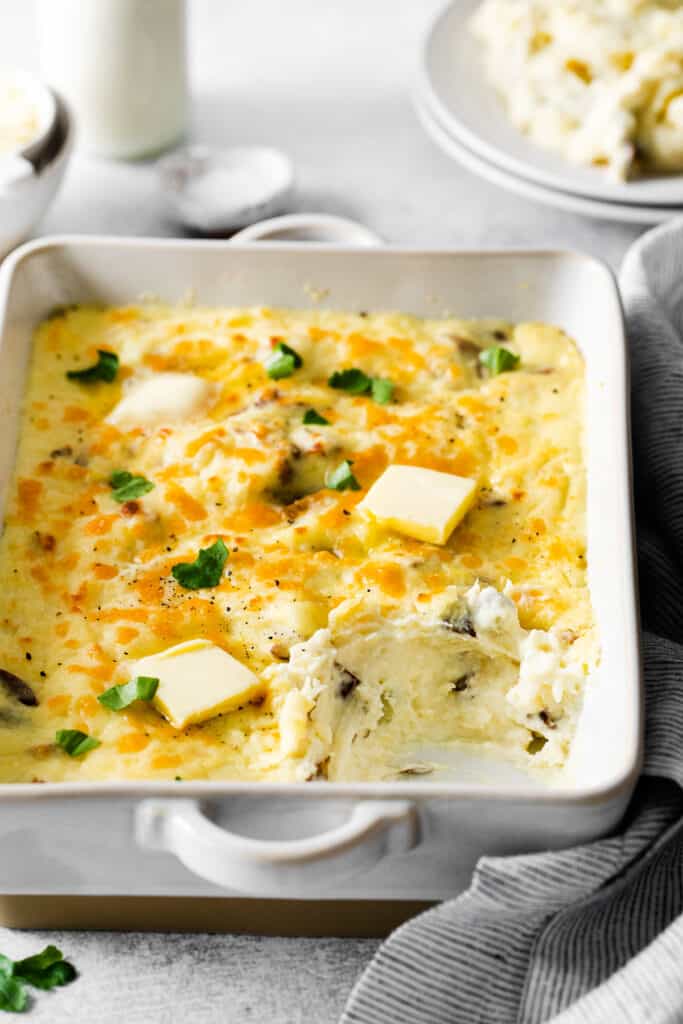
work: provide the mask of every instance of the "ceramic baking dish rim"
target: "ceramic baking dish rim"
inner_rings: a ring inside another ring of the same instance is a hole
[[[534,804],[560,804],[570,807],[601,805],[633,788],[641,769],[643,753],[643,705],[633,507],[632,502],[629,382],[628,360],[620,298],[613,272],[604,262],[575,249],[531,249],[523,247],[469,249],[392,246],[374,250],[380,258],[382,254],[414,256],[531,260],[540,258],[577,260],[600,270],[612,292],[614,323],[623,360],[625,437],[621,452],[622,467],[630,500],[625,523],[631,543],[628,559],[632,583],[627,612],[633,627],[630,655],[637,685],[628,688],[634,724],[624,769],[596,785],[557,785],[546,788],[522,784],[497,788],[491,784],[451,782],[324,782],[292,783],[212,781],[183,781],[180,793],[177,782],[139,780],[77,783],[0,783],[0,803],[105,797],[130,798],[179,796],[204,800],[235,796],[278,796],[301,797],[305,792],[318,799],[447,800],[482,802],[511,801]],[[227,243],[221,240],[194,240],[86,235],[57,235],[25,243],[8,256],[0,269],[0,345],[6,324],[7,308],[15,274],[23,262],[40,252],[72,246],[118,249],[225,250]],[[302,250],[301,242],[258,243],[258,249],[284,254]],[[324,244],[305,243],[305,251],[325,253],[341,251]],[[358,253],[368,256],[368,248],[343,247],[351,260]]]

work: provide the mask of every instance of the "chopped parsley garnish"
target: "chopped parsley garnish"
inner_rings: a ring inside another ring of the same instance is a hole
[[[351,368],[335,372],[328,378],[328,384],[333,388],[346,391],[351,394],[357,395],[370,394],[372,398],[380,404],[387,404],[393,398],[394,384],[388,378],[370,377],[358,368]]]
[[[275,347],[272,354],[266,364],[266,369],[268,376],[272,379],[279,379],[288,377],[292,375],[296,369],[300,368],[303,364],[303,360],[299,354],[289,346],[280,341]]]
[[[119,367],[119,358],[115,353],[104,350],[97,350],[98,360],[96,364],[81,370],[72,370],[67,372],[66,376],[70,379],[77,380],[83,383],[92,383],[98,381],[112,382],[116,379]]]
[[[394,389],[394,385],[391,380],[384,378],[372,378],[371,391],[372,397],[378,404],[387,404],[392,400]]]
[[[46,990],[69,983],[77,977],[75,969],[72,964],[64,960],[62,952],[54,945],[49,945],[38,954],[13,963],[13,977],[21,979],[34,987]]]
[[[326,482],[327,487],[338,491],[349,490],[360,490],[361,486],[351,470],[352,463],[346,459],[334,470],[329,475]]]
[[[44,990],[48,990],[70,983],[78,975],[72,964],[64,960],[62,952],[56,946],[48,945],[44,950],[33,956],[17,961],[0,954],[0,1010],[12,1012],[22,1012],[27,1008],[28,998],[25,986],[29,985]]]
[[[363,394],[369,392],[372,386],[372,380],[360,369],[354,368],[334,372],[330,377],[328,381],[329,386],[333,388],[346,391],[352,394]]]
[[[124,470],[115,470],[109,478],[109,485],[112,489],[112,496],[115,501],[123,503],[140,497],[154,489],[155,485],[144,477],[136,475]]]
[[[540,752],[545,745],[547,741],[546,737],[539,733],[532,731],[531,734],[531,739],[527,742],[526,750],[530,755],[534,755]]]
[[[330,421],[317,412],[314,408],[308,408],[304,414],[303,419],[303,425],[329,425]]]
[[[65,729],[56,731],[56,742],[70,757],[79,757],[92,750],[100,746],[100,741],[79,730]]]
[[[98,696],[98,701],[104,706],[113,711],[122,710],[138,700],[149,701],[154,697],[159,684],[159,679],[154,677],[138,676],[127,683],[113,686]]]
[[[210,547],[200,550],[195,561],[190,563],[178,563],[173,566],[171,571],[173,576],[180,585],[187,589],[198,589],[206,587],[214,587],[219,584],[225,563],[228,557],[228,550],[223,540],[219,538]]]
[[[480,352],[479,357],[480,363],[487,368],[492,377],[502,373],[516,369],[520,362],[520,356],[501,346],[491,346]]]
[[[24,986],[20,979],[15,978],[10,975],[0,973],[0,1010],[17,1013],[22,1012],[26,1009],[28,1000],[27,994]],[[0,964],[0,971],[4,965]]]

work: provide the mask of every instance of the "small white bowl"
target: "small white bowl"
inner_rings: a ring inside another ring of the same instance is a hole
[[[0,164],[0,259],[27,237],[49,207],[62,180],[73,145],[73,122],[64,101],[55,92],[36,80],[37,87],[42,88],[45,117],[41,124],[41,131],[30,143],[16,153],[3,158]],[[47,114],[50,108],[50,100],[54,106],[54,116],[50,124]]]
[[[216,149],[203,146],[191,146],[177,150],[160,160],[158,166],[163,194],[170,217],[187,227],[207,234],[232,231],[281,212],[289,199],[293,187],[294,177],[292,163],[285,154],[273,148],[245,146]]]

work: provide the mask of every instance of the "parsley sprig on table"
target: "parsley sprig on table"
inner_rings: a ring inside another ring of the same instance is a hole
[[[38,954],[18,961],[14,961],[0,953],[0,1010],[17,1013],[26,1011],[28,1004],[28,994],[26,990],[27,985],[43,990],[49,990],[69,983],[77,977],[77,973],[72,964],[64,960],[62,952],[55,946],[49,945]]]

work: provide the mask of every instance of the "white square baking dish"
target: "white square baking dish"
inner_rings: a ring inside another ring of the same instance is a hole
[[[303,785],[200,782],[0,785],[1,893],[30,895],[247,896],[293,898],[426,900],[447,898],[466,885],[478,856],[573,845],[613,829],[630,799],[640,766],[642,716],[630,471],[627,359],[620,302],[612,273],[596,260],[573,252],[466,252],[383,249],[335,249],[328,246],[280,244],[241,246],[212,242],[64,237],[30,243],[10,256],[0,271],[0,499],[3,505],[13,466],[21,402],[34,327],[55,307],[82,302],[125,303],[150,295],[169,302],[191,299],[201,304],[259,304],[348,309],[395,309],[422,315],[496,316],[513,320],[541,320],[559,325],[576,338],[587,364],[588,551],[591,593],[603,648],[600,666],[591,679],[570,760],[560,782],[549,788],[497,764],[462,763],[452,782],[308,783]]]

